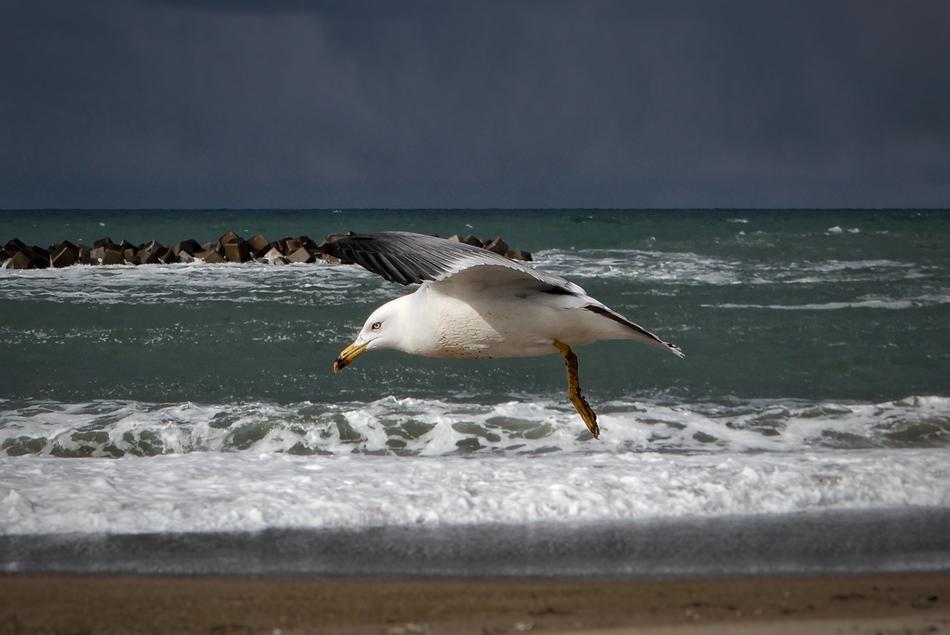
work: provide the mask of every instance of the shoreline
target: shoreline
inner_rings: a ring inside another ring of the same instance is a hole
[[[775,514],[710,516],[586,523],[568,522],[391,525],[342,528],[325,527],[232,532],[13,534],[0,536],[0,572],[25,574],[165,575],[311,577],[516,579],[633,580],[742,576],[791,576],[893,573],[950,573],[950,507],[836,510]]]
[[[318,633],[407,635],[425,633],[481,633],[556,632],[629,634],[653,632],[740,633],[935,633],[950,632],[950,574],[879,574],[856,576],[721,578],[625,581],[454,579],[253,578],[141,577],[71,575],[0,575],[0,635],[42,633],[268,633]]]

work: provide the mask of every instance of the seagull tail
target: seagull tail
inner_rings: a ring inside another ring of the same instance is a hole
[[[667,350],[681,359],[686,357],[685,353],[676,345],[663,340],[651,332],[630,321],[618,314],[603,306],[595,305],[588,305],[583,308],[612,320],[615,322],[627,327],[629,338],[663,350]]]

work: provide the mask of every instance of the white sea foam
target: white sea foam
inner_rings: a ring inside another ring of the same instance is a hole
[[[612,401],[598,407],[602,439],[593,441],[569,404],[537,398],[492,404],[389,397],[368,403],[301,403],[285,405],[261,402],[238,404],[153,404],[130,401],[100,401],[76,404],[41,401],[3,404],[0,414],[0,453],[60,457],[108,457],[216,452],[273,452],[328,455],[377,454],[409,456],[514,455],[664,452],[689,453],[745,452],[793,452],[816,449],[950,446],[950,397],[915,397],[884,403],[808,402],[789,400],[756,400],[725,404],[697,404],[677,405],[637,401]]]
[[[845,271],[864,270],[897,269],[914,267],[913,263],[902,262],[885,259],[839,260],[834,259],[805,264],[803,268],[820,273],[828,273]]]
[[[196,262],[164,265],[130,266],[76,266],[59,269],[9,270],[0,269],[0,299],[19,300],[26,297],[36,300],[102,305],[123,304],[245,303],[260,302],[306,305],[336,305],[348,303],[354,284],[360,284],[361,296],[368,301],[383,301],[397,295],[398,289],[393,285],[377,285],[376,276],[360,267],[350,266],[333,266],[322,263],[278,266],[255,263],[235,264],[209,264]]]
[[[198,453],[148,458],[53,460],[40,457],[0,458],[0,534],[84,532],[142,533],[198,531],[250,531],[276,527],[318,528],[417,525],[628,520],[733,514],[786,513],[815,510],[950,505],[950,471],[944,450],[890,451],[704,455],[632,454],[580,454],[529,458],[507,457],[436,457],[412,459],[361,456],[303,457],[265,453]]]
[[[865,297],[852,301],[844,301],[817,303],[806,303],[793,305],[781,304],[750,304],[736,303],[704,304],[700,306],[710,308],[733,309],[760,309],[790,311],[804,310],[809,311],[852,309],[869,309],[902,310],[906,309],[950,304],[950,294],[928,294],[906,298],[895,298]]]
[[[363,302],[383,302],[403,292],[401,286],[382,284],[375,275],[357,266],[333,266],[322,263],[278,266],[255,263],[211,265],[197,262],[188,264],[98,267],[86,266],[37,270],[0,270],[0,299],[19,300],[27,296],[34,300],[102,305],[119,304],[250,303],[260,302],[301,305],[342,305],[351,301],[356,288]],[[546,250],[536,253],[536,267],[572,279],[611,279],[658,283],[662,285],[823,284],[845,282],[903,280],[928,277],[932,273],[912,263],[883,259],[835,260],[763,263],[694,253],[630,249]]]
[[[536,256],[538,266],[568,278],[603,278],[628,279],[689,284],[739,284],[743,278],[744,263],[737,260],[729,260],[687,252],[665,252],[645,250],[585,250],[571,251],[549,250],[539,252]]]
[[[829,235],[839,235],[848,232],[846,233],[856,234],[861,232],[860,228],[854,227],[848,228],[844,228],[836,225],[826,229],[825,233]]]
[[[689,285],[792,284],[823,284],[849,282],[900,280],[923,278],[930,274],[914,263],[883,259],[830,260],[783,262],[758,262],[723,258],[689,252],[671,252],[611,249],[613,250],[542,251],[537,254],[538,266],[568,278],[624,279],[634,281]]]

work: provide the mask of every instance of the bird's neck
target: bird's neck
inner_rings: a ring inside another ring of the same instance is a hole
[[[426,285],[423,285],[414,292],[397,298],[388,303],[394,310],[392,314],[398,317],[398,329],[401,336],[390,341],[389,348],[416,355],[425,355],[425,334],[429,328],[426,310]]]

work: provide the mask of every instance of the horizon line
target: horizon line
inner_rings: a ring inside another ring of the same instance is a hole
[[[54,207],[32,208],[0,208],[0,213],[23,212],[190,212],[198,211],[217,212],[469,212],[473,211],[504,212],[530,211],[557,212],[714,212],[719,211],[728,212],[849,211],[881,212],[894,211],[950,211],[950,207],[910,206],[906,207],[722,207],[715,207],[274,207],[270,208],[264,207]]]

